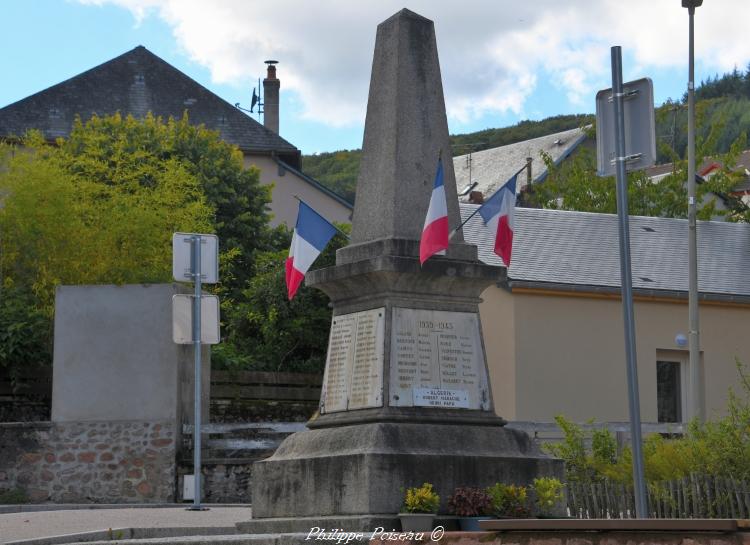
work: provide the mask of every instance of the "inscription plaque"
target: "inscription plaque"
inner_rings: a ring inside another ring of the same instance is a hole
[[[471,313],[394,308],[390,360],[390,390],[389,405],[394,406],[415,406],[448,407],[489,410],[490,406],[484,357],[479,330],[478,314]],[[432,403],[433,399],[421,395],[423,389],[449,392],[459,401],[452,405]]]
[[[321,414],[382,406],[384,346],[384,326],[385,308],[380,308],[344,315],[334,316],[332,321],[320,407]]]
[[[467,393],[464,389],[456,391],[452,390],[417,388],[413,388],[414,406],[422,406],[452,408],[469,408],[469,402]]]

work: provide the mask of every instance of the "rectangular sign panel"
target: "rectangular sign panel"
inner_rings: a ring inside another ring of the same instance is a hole
[[[193,282],[193,278],[191,275],[191,238],[198,234],[188,233],[174,233],[172,241],[173,249],[173,277],[176,281],[183,282]],[[218,236],[210,234],[200,234],[201,240],[201,282],[210,284],[218,282]]]
[[[474,313],[394,308],[391,338],[389,398],[389,406],[416,406],[447,407],[439,403],[447,402],[447,396],[439,395],[437,401],[424,396],[424,391],[451,392],[454,398],[452,407],[490,410],[489,392],[483,347],[480,335],[478,314]]]
[[[445,408],[470,408],[469,401],[467,392],[463,390],[449,390],[439,389],[413,388],[413,402],[414,406],[438,407]]]
[[[193,314],[193,304],[194,296],[178,294],[173,296],[173,341],[178,344],[193,344],[192,320]],[[218,297],[213,295],[202,295],[201,300],[201,344],[216,344],[220,343],[219,301]]]
[[[332,321],[320,407],[321,414],[382,406],[385,308],[379,308],[350,314],[334,316]]]
[[[648,77],[623,84],[623,104],[625,143],[626,171],[638,170],[654,165],[656,160],[656,150],[653,83]],[[605,89],[596,94],[596,135],[598,176],[615,176],[616,168],[614,161],[616,155],[614,103],[612,101],[612,89]]]

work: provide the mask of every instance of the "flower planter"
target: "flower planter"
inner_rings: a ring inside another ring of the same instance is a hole
[[[432,530],[434,521],[436,515],[431,513],[399,513],[399,517],[401,521],[402,530],[406,532],[410,531],[415,532],[428,532]]]
[[[474,517],[463,517],[459,518],[459,526],[462,531],[483,531],[479,525],[479,521],[486,520],[491,520],[493,517],[485,516],[478,516]]]

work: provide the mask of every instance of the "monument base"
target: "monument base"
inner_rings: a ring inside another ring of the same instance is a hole
[[[283,442],[272,457],[254,464],[252,484],[253,520],[243,524],[243,531],[305,532],[310,530],[311,521],[321,521],[313,526],[322,526],[325,520],[347,526],[341,529],[349,531],[373,531],[373,525],[391,527],[402,509],[405,489],[430,482],[441,497],[440,513],[447,513],[447,500],[457,486],[487,487],[497,482],[527,484],[540,475],[563,478],[563,463],[542,453],[526,433],[493,425],[458,425],[442,423],[398,423],[378,422],[318,429],[295,433]]]

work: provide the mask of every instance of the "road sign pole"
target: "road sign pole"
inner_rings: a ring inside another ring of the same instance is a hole
[[[612,78],[612,95],[615,115],[616,183],[622,292],[629,403],[633,460],[633,472],[636,514],[637,518],[648,518],[642,451],[641,424],[637,370],[634,316],[633,308],[628,206],[626,167],[624,108],[621,51],[620,46],[613,46],[611,50]]]
[[[202,436],[201,432],[202,344],[216,344],[220,342],[219,311],[218,299],[214,296],[207,296],[206,328],[205,335],[202,329],[203,316],[202,309],[202,283],[218,283],[218,236],[210,234],[186,233],[175,232],[172,237],[173,253],[173,278],[180,283],[191,279],[194,283],[194,293],[191,306],[187,300],[189,296],[180,294],[173,295],[173,341],[179,344],[194,344],[194,414],[193,437],[194,463],[194,493],[193,504],[188,510],[208,510],[201,506],[201,456]],[[192,332],[186,332],[189,322]]]
[[[191,510],[203,510],[201,506],[201,448],[202,444],[201,437],[201,389],[202,367],[201,362],[201,293],[202,286],[201,277],[201,235],[193,235],[191,239],[191,271],[194,281],[195,291],[193,305],[192,326],[195,364],[194,379],[194,428],[193,432],[194,468],[194,501]]]

